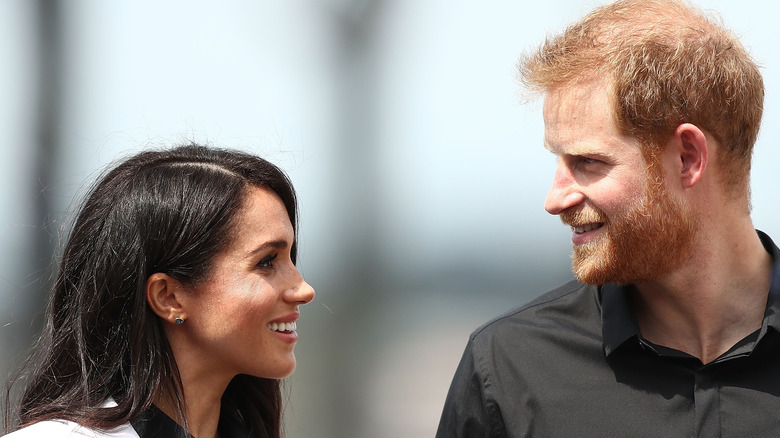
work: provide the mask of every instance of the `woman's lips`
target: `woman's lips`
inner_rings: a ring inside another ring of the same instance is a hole
[[[267,324],[268,328],[273,331],[286,332],[291,332],[296,331],[297,327],[297,323],[295,321],[287,323],[281,322],[282,323],[272,322]]]
[[[294,343],[298,340],[297,327],[297,321],[300,316],[299,312],[296,312],[274,320],[267,324],[268,329],[272,331],[275,336],[288,343]]]

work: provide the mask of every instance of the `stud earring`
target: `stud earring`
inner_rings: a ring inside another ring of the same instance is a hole
[[[178,324],[183,324],[184,322],[184,320],[182,318],[178,317],[176,318],[175,319],[175,323]]]

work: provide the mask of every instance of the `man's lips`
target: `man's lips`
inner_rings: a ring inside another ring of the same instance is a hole
[[[595,229],[602,227],[604,224],[601,222],[595,222],[579,225],[571,225],[573,231],[577,234],[582,234]]]
[[[559,216],[563,224],[572,228],[572,244],[579,245],[588,243],[594,239],[606,229],[606,216],[598,209],[586,206],[580,209],[571,209],[564,212]]]
[[[588,243],[597,237],[602,231],[604,224],[603,222],[591,222],[575,225],[570,225],[572,229],[572,244],[576,246]]]

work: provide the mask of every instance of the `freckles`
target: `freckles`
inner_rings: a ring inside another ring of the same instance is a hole
[[[233,296],[239,301],[236,306],[238,312],[243,315],[254,318],[268,312],[273,303],[273,294],[268,293],[273,287],[266,282],[255,279],[245,279],[240,282],[236,283],[232,292]]]
[[[262,292],[262,286],[261,282],[245,275],[236,274],[236,275],[232,277],[230,284],[231,293],[238,295],[243,298],[251,298],[255,297]]]

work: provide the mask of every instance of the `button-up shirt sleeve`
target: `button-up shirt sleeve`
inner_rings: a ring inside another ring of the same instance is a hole
[[[485,368],[484,358],[480,357],[475,350],[474,337],[470,338],[452,382],[445,404],[436,437],[441,438],[456,438],[503,437],[503,422],[499,421],[500,417],[499,409],[495,402],[489,395],[487,390],[492,384],[491,377]]]

